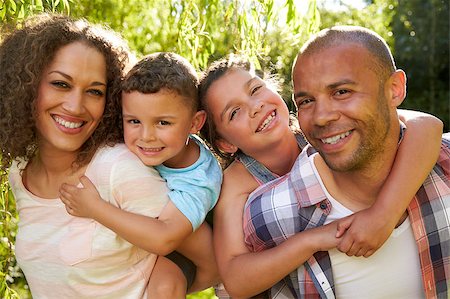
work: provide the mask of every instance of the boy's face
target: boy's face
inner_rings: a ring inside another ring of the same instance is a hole
[[[170,160],[174,161],[178,161],[178,155],[183,155],[183,150],[186,146],[186,142],[190,133],[193,119],[195,114],[190,107],[187,107],[183,98],[175,92],[166,90],[162,90],[156,93],[146,94],[135,91],[122,94],[123,123],[125,143],[130,150],[139,157],[144,164],[148,166],[154,166],[162,164],[171,167],[176,167],[176,165],[171,165]]]

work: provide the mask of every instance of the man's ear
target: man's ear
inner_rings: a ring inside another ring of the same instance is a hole
[[[397,107],[402,103],[406,96],[406,81],[407,81],[405,72],[402,70],[398,69],[391,75],[387,82],[388,84],[388,90],[389,100],[392,107]]]
[[[239,148],[234,145],[221,138],[217,139],[219,140],[216,140],[216,144],[219,149],[224,152],[232,154],[236,152],[237,152],[238,149]]]
[[[196,112],[192,119],[190,133],[193,134],[198,133],[203,126],[206,120],[206,112],[203,110]]]

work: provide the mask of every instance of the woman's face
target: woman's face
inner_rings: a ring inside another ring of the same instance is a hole
[[[107,79],[106,78],[106,64],[103,55],[92,47],[80,42],[74,42],[59,49],[50,65],[44,70],[38,89],[38,96],[36,102],[37,113],[36,124],[40,152],[47,150],[69,152],[77,152],[86,141],[93,133],[100,121],[104,111]]]
[[[229,71],[219,79],[212,84],[206,94],[207,104],[210,111],[218,133],[226,142],[231,144],[248,154],[254,156],[258,151],[270,150],[274,144],[280,140],[279,138],[289,131],[289,112],[285,103],[279,94],[266,84],[263,80],[247,71],[240,69],[234,69]]]

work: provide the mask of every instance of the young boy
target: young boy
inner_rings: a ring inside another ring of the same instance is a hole
[[[156,53],[146,57],[140,61],[129,71],[122,84],[122,109],[124,141],[129,150],[136,154],[145,165],[155,167],[167,182],[170,200],[158,219],[151,218],[126,212],[102,200],[97,191],[87,177],[80,178],[84,188],[67,185],[61,186],[61,198],[71,215],[91,218],[109,228],[130,242],[146,250],[159,254],[158,260],[149,282],[148,291],[148,298],[185,298],[187,289],[194,291],[200,290],[217,283],[218,277],[212,247],[212,233],[207,224],[202,224],[207,214],[215,205],[219,196],[222,179],[222,171],[216,159],[201,140],[193,134],[197,133],[205,122],[206,112],[199,109],[197,92],[198,80],[195,69],[181,56],[171,53]],[[192,275],[184,275],[172,261],[164,257],[177,248],[194,261],[197,267],[195,283],[191,286]]]

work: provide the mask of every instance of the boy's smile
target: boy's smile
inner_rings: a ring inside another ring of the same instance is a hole
[[[158,92],[146,94],[135,91],[128,93],[123,93],[122,99],[123,117],[124,137],[125,143],[129,149],[141,159],[143,163],[149,166],[154,166],[162,164],[169,165],[172,159],[176,160],[183,155],[190,132],[192,121],[194,114],[190,108],[186,106],[185,102],[181,96],[174,92],[166,90],[162,90]]]

